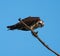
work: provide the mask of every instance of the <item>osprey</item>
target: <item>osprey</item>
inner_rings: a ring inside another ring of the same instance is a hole
[[[42,27],[44,26],[44,22],[38,17],[32,17],[30,16],[21,20],[26,24],[33,30],[37,28]],[[25,31],[29,31],[29,29],[25,27],[24,23],[23,25],[21,21],[19,21],[19,22],[13,25],[9,26],[6,27],[10,30],[15,30],[16,29]]]

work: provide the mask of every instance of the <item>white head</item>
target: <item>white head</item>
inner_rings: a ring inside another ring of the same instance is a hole
[[[39,27],[43,27],[44,26],[44,22],[41,20],[37,22],[37,23]]]

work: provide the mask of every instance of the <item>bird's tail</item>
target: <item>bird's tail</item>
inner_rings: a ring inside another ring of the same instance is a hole
[[[12,30],[16,29],[16,25],[11,25],[13,26],[8,26],[6,27],[10,30]]]

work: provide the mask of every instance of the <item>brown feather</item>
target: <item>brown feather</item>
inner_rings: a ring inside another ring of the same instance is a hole
[[[40,18],[38,17],[26,17],[28,18],[22,19],[23,22],[29,26],[35,25],[34,24],[38,21],[40,21]],[[20,22],[17,23],[11,26],[7,26],[7,28],[9,28],[11,30],[18,29],[19,30],[23,30],[27,31],[29,29],[25,29],[27,28]]]

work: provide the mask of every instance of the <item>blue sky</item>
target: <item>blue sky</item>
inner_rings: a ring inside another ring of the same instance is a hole
[[[18,22],[18,18],[22,18],[22,19],[29,16],[38,16],[44,21],[45,25],[43,28],[39,28],[35,31],[39,31],[38,35],[39,35],[40,38],[49,46],[54,50],[59,53],[60,53],[60,0],[0,0],[0,56],[55,56],[53,53],[48,50],[35,38],[33,38],[35,37],[31,35],[31,32],[18,31],[18,30],[11,31],[7,31],[7,30],[6,26],[14,24]]]

